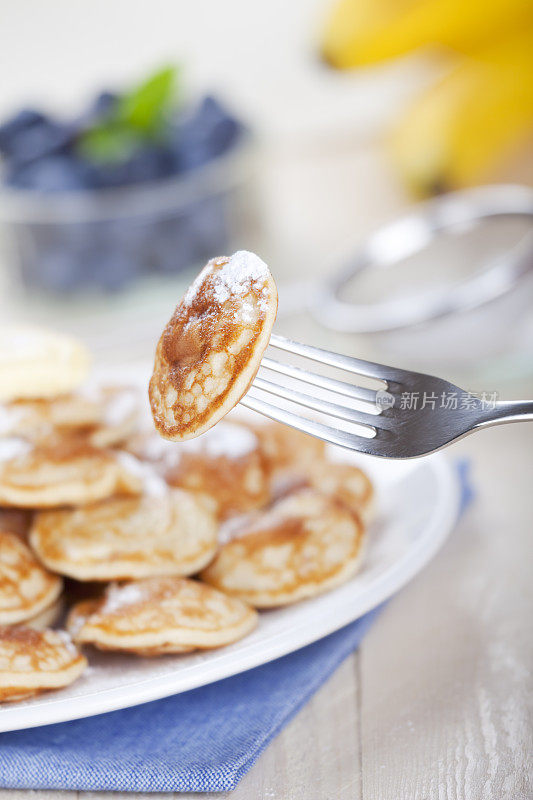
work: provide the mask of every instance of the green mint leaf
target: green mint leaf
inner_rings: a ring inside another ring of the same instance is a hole
[[[85,132],[78,142],[78,152],[89,160],[98,163],[112,163],[127,159],[138,147],[140,143],[140,136],[129,128],[108,121]]]
[[[178,68],[168,66],[157,71],[141,84],[121,97],[117,102],[111,113],[97,124],[85,131],[78,140],[77,149],[82,156],[96,163],[114,162],[125,160],[140,146],[147,141],[161,138],[169,111],[175,105]]]
[[[165,114],[174,99],[177,75],[177,69],[173,67],[165,67],[149,77],[146,81],[124,96],[119,102],[117,112],[118,119],[124,124],[136,130],[149,135],[157,134],[164,120]]]

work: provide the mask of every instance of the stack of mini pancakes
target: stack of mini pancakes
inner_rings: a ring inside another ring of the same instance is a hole
[[[78,342],[37,330],[0,331],[0,701],[16,700],[73,683],[84,671],[92,647],[151,656],[224,646],[239,639],[256,627],[259,609],[288,604],[326,591],[349,579],[358,570],[366,527],[372,510],[373,490],[368,477],[358,468],[329,461],[323,443],[279,425],[224,420],[196,439],[181,443],[165,441],[141,422],[142,394],[129,387],[86,388],[89,358]]]

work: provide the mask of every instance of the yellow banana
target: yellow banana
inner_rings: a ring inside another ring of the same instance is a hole
[[[393,159],[409,185],[417,194],[423,195],[473,184],[482,180],[487,171],[501,160],[533,130],[533,26],[470,57],[462,59],[459,65],[438,84],[419,98],[393,131],[391,143]]]
[[[342,69],[371,64],[407,53],[424,45],[440,44],[461,52],[470,52],[494,38],[503,36],[524,26],[527,20],[533,21],[533,0],[338,0],[327,19],[322,41],[322,52],[324,59],[334,67]]]

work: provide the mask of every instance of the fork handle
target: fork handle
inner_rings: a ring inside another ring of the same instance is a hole
[[[485,409],[479,421],[474,427],[479,428],[514,422],[533,421],[533,401],[497,401],[494,407],[489,409]]]

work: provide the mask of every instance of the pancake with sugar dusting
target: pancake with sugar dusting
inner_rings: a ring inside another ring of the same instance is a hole
[[[0,627],[0,702],[22,700],[46,690],[62,688],[72,683],[81,675],[87,664],[85,657],[81,655],[66,632],[50,630],[38,631],[23,626]]]
[[[213,499],[216,504],[219,519],[224,520],[231,516],[249,511],[265,505],[269,498],[269,478],[265,463],[259,448],[258,438],[253,431],[241,425],[222,421],[213,428],[195,439],[186,442],[176,443],[165,440],[155,434],[139,439],[133,450],[140,457],[155,464],[170,485],[204,494]]]
[[[98,423],[101,415],[99,405],[92,400],[79,394],[68,394],[53,398],[25,400],[16,400],[0,405],[0,435],[22,437],[34,442],[44,441],[52,435],[66,433],[93,426]]]
[[[139,476],[129,469],[119,453],[93,447],[86,442],[76,438],[64,438],[49,441],[46,445],[34,446],[21,438],[0,439],[0,504],[25,508],[44,508],[65,505],[80,505],[103,499],[117,493],[139,493],[142,485]]]
[[[90,362],[88,352],[82,344],[69,337],[37,328],[15,326],[0,328],[0,402],[26,398],[46,398],[70,392],[78,388],[87,376]]]
[[[251,631],[257,625],[257,612],[238,599],[232,598],[198,581],[169,577],[162,577],[109,586],[103,599],[98,601],[84,601],[73,608],[68,620],[68,626],[75,641],[79,643],[89,643],[103,650],[121,650],[149,656],[162,654],[187,652],[194,649],[216,648],[236,641]]]
[[[58,598],[62,590],[62,582],[61,578],[48,572],[37,560],[26,544],[17,535],[6,532],[0,532],[0,625],[14,624],[27,621],[52,605]]]
[[[364,471],[352,464],[326,460],[298,464],[292,471],[282,473],[282,480],[278,479],[274,492],[278,498],[287,496],[294,492],[307,488],[312,488],[336,498],[353,510],[360,516],[363,522],[367,524],[372,520],[374,513],[374,491],[372,483]]]
[[[262,515],[258,514],[255,519],[245,520],[240,528],[236,527],[231,531],[234,538],[222,546],[214,560],[201,574],[201,578],[212,585],[259,608],[285,605],[323,592],[341,584],[353,576],[359,567],[363,540],[363,526],[358,516],[337,500],[313,490],[303,490],[279,501]]]
[[[89,442],[96,447],[109,447],[116,446],[122,443],[135,432],[139,423],[140,411],[139,392],[132,387],[105,386],[98,391],[97,395],[101,412],[98,422],[88,432]]]
[[[371,481],[364,471],[352,464],[337,462],[314,463],[312,469],[308,471],[307,476],[304,482],[308,485],[337,498],[359,514],[365,524],[370,522],[374,514],[374,489]]]
[[[323,441],[297,430],[276,422],[255,423],[253,429],[259,439],[260,449],[270,475],[271,491],[274,497],[283,492],[287,483],[292,484],[295,473],[311,464],[322,463],[326,457],[326,445]]]
[[[97,447],[105,447],[117,445],[133,433],[137,425],[139,413],[138,392],[128,387],[109,386],[95,389],[89,393],[73,393],[52,398],[28,400],[17,400],[0,405],[0,435],[22,437],[36,444],[44,444],[52,438],[76,435],[84,438],[91,444]]]
[[[199,571],[212,559],[217,547],[217,525],[209,501],[201,495],[169,488],[162,482],[162,491],[134,497],[118,497],[80,508],[41,512],[37,514],[30,535],[31,546],[44,564],[58,573],[84,581],[129,579],[159,575],[189,575]]]
[[[268,344],[277,311],[277,289],[268,267],[253,253],[239,251],[232,256],[213,259],[204,268],[181,300],[158,342],[149,392],[152,414],[157,431],[162,437],[176,441],[193,438],[210,428],[230,411],[247,391],[257,372],[264,351]]]

